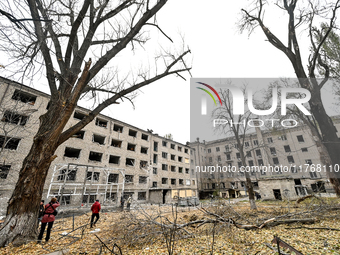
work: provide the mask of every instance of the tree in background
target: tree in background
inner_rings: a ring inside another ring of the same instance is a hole
[[[155,65],[153,69],[145,66],[125,74],[120,73],[118,69],[109,68],[108,64],[119,66],[122,58],[115,60],[120,53],[129,54],[128,50],[134,51],[139,46],[144,47],[150,39],[148,29],[158,29],[166,38],[170,39],[161,29],[157,22],[156,15],[166,3],[166,0],[151,1],[147,0],[136,1],[132,0],[119,1],[99,0],[70,1],[29,0],[25,1],[8,1],[0,3],[0,8],[3,12],[11,14],[2,17],[1,38],[1,50],[14,57],[22,76],[35,75],[44,69],[51,96],[47,112],[40,117],[40,126],[34,138],[33,144],[27,156],[23,161],[18,180],[8,204],[7,215],[0,231],[0,247],[12,242],[19,244],[35,239],[37,226],[37,215],[45,181],[51,162],[56,158],[55,151],[63,143],[93,120],[103,109],[124,99],[130,100],[134,97],[137,90],[156,81],[173,74],[183,77],[181,73],[190,70],[184,59],[190,50],[182,50],[178,53],[165,52],[155,57]],[[68,121],[72,115],[79,100],[85,96],[93,100],[94,107],[89,114],[75,125],[65,128]]]
[[[216,130],[223,133],[227,136],[231,134],[236,140],[236,144],[235,149],[240,152],[240,157],[243,167],[247,167],[246,159],[245,142],[246,135],[250,128],[247,124],[243,125],[238,123],[248,123],[248,121],[255,117],[249,110],[245,111],[244,114],[235,115],[233,112],[233,98],[230,90],[220,89],[219,93],[222,102],[222,106],[216,108],[212,113],[212,117],[226,123],[223,125],[217,125]],[[257,209],[255,201],[254,191],[252,182],[248,171],[244,172],[246,180],[245,184],[248,192],[250,205],[251,209]],[[246,94],[246,86],[242,89],[244,94]],[[247,101],[244,102],[247,104]]]
[[[338,139],[337,132],[331,119],[327,114],[321,98],[321,91],[324,85],[329,81],[330,75],[330,67],[328,62],[322,57],[325,52],[321,49],[333,30],[337,28],[335,23],[340,4],[340,0],[334,1],[322,2],[310,0],[305,2],[294,0],[273,1],[273,3],[287,14],[287,44],[284,44],[270,29],[269,24],[265,24],[265,13],[270,12],[269,1],[257,0],[252,4],[252,9],[249,11],[242,8],[243,17],[240,23],[240,27],[241,31],[247,30],[251,33],[259,26],[271,45],[284,53],[291,63],[293,67],[300,86],[310,91],[311,95],[309,102],[310,110],[320,131],[321,142],[327,150],[328,156],[330,160],[326,165],[327,173],[337,195],[340,196],[340,176],[331,170],[336,166],[340,165],[340,159],[339,155],[340,149],[340,144]],[[308,61],[307,69],[303,64],[303,60],[301,55],[299,39],[298,36],[300,30],[306,30],[309,36],[311,51]],[[316,39],[315,35],[316,27],[322,27],[322,23],[327,23],[326,29],[319,33],[319,38]],[[318,67],[324,71],[318,73]],[[317,150],[321,151],[320,146]],[[319,21],[319,25],[315,24]]]

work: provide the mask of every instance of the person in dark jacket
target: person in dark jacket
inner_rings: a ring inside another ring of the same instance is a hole
[[[44,200],[41,200],[39,208],[38,221],[38,226],[39,228],[39,223],[42,219],[44,215],[45,209]]]
[[[55,216],[53,214],[56,208],[61,205],[57,202],[57,198],[53,197],[49,203],[45,205],[45,211],[41,221],[41,228],[40,233],[38,237],[38,243],[41,243],[42,238],[46,227],[46,225],[48,225],[45,240],[47,243],[50,238],[50,235],[53,224],[55,220]]]
[[[92,228],[94,224],[95,227],[95,225],[99,219],[100,218],[99,213],[101,209],[101,204],[100,206],[99,200],[96,200],[94,204],[91,207],[92,214],[91,219],[91,225],[90,227]],[[96,217],[96,219],[94,222],[94,218]]]

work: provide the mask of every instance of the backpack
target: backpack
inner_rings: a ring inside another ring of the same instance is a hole
[[[49,203],[50,207],[52,207],[52,209],[54,210],[53,212],[52,215],[56,216],[58,214],[58,211],[52,206],[52,203]],[[45,208],[45,212],[47,208]],[[50,214],[50,213],[47,213],[47,214]],[[45,214],[46,214],[46,213]]]

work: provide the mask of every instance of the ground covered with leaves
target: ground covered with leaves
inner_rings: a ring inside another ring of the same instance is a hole
[[[90,213],[75,217],[74,226],[72,217],[56,220],[49,243],[38,244],[31,242],[19,247],[8,246],[0,249],[0,254],[46,254],[60,250],[67,250],[67,254],[209,254],[275,254],[276,244],[271,243],[275,235],[303,254],[340,254],[340,199],[321,199],[317,197],[311,197],[299,203],[293,201],[273,202],[257,202],[258,210],[250,210],[247,202],[232,204],[224,200],[220,200],[204,203],[195,208],[178,208],[174,206],[153,206],[147,205],[139,206],[129,212],[115,212],[101,213],[101,217],[95,228],[89,229]],[[295,254],[281,246],[280,250],[287,254]],[[302,221],[309,222],[302,225]]]

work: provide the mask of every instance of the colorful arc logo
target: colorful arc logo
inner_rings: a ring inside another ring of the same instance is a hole
[[[205,86],[209,88],[217,97],[218,98],[221,105],[222,107],[222,102],[220,97],[215,89],[211,86],[207,84],[201,82],[197,82],[197,83]],[[205,98],[202,98],[201,113],[202,115],[206,115],[207,109],[207,103]],[[216,101],[213,95],[206,89],[199,87],[197,87],[197,88],[202,90],[206,92],[206,93],[210,95],[210,96],[213,100],[215,104],[216,107],[217,105]]]

